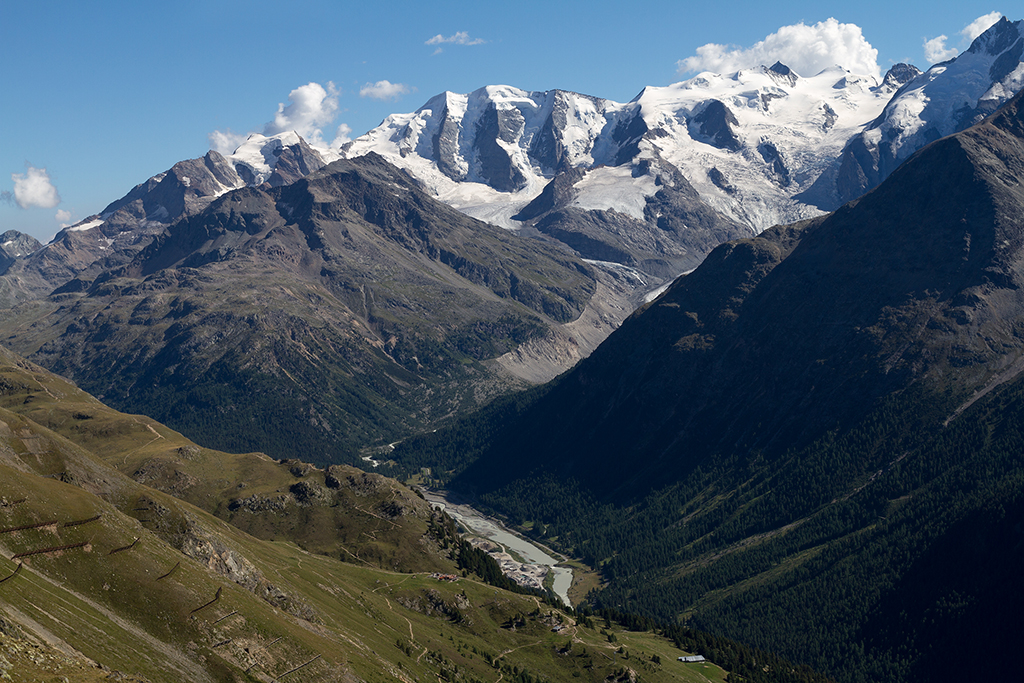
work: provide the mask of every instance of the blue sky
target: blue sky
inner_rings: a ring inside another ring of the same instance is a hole
[[[685,66],[722,70],[764,55],[791,54],[809,66],[829,57],[850,69],[853,62],[874,60],[882,72],[895,62],[908,61],[926,70],[929,60],[966,48],[971,22],[1000,10],[987,2],[780,2],[687,3],[653,0],[631,7],[621,2],[480,2],[345,2],[294,0],[289,2],[185,0],[174,3],[5,0],[0,5],[0,61],[6,68],[0,88],[0,232],[15,228],[45,241],[61,227],[94,214],[150,176],[246,134],[291,125],[327,144],[364,133],[392,112],[413,111],[442,90],[467,92],[488,84],[507,84],[530,90],[565,89],[626,102],[647,85],[666,85],[694,75]],[[807,56],[814,42],[836,54]]]

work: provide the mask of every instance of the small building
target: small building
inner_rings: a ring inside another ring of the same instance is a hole
[[[701,655],[693,655],[691,656],[682,656],[678,657],[678,661],[683,662],[701,662],[705,661],[705,657]]]

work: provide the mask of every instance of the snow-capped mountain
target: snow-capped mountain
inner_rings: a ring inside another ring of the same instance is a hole
[[[973,41],[968,50],[952,60],[937,64],[908,82],[893,96],[879,116],[851,140],[832,170],[822,176],[815,190],[808,194],[824,208],[830,209],[857,197],[876,186],[913,153],[930,142],[965,129],[981,120],[1011,98],[1024,84],[1024,21],[1011,22],[1004,17]]]
[[[506,227],[518,227],[510,219],[537,195],[558,171],[611,163],[616,150],[605,144],[595,147],[595,143],[616,121],[625,105],[566,91],[527,92],[510,86],[488,86],[468,94],[442,93],[411,114],[392,114],[378,127],[348,144],[344,155],[355,158],[373,150],[413,174],[428,191],[461,211]]]
[[[749,235],[749,230],[705,205],[675,168],[636,157],[639,107],[565,91],[528,92],[509,86],[489,86],[468,94],[442,93],[414,113],[390,115],[380,126],[349,144],[343,154],[352,158],[374,151],[414,176],[427,191],[448,204],[476,218],[511,229],[530,227],[575,249],[586,258],[629,266],[663,281],[699,264],[709,247],[728,239]],[[654,198],[672,204],[680,193],[685,197],[687,230],[666,223],[659,227]]]
[[[893,68],[881,81],[870,75],[854,74],[836,65],[813,75],[798,74],[779,62],[772,65],[725,75],[703,73],[687,81],[666,87],[647,87],[634,101],[646,129],[637,147],[637,158],[661,158],[679,169],[707,203],[758,232],[773,225],[817,215],[821,211],[798,198],[842,150],[847,141],[880,112],[902,80],[918,70],[905,64]]]
[[[471,215],[508,228],[535,228],[574,247],[587,257],[628,263],[655,261],[672,269],[706,253],[702,245],[729,231],[723,224],[737,224],[754,234],[772,225],[818,215],[862,194],[918,149],[936,138],[966,129],[1011,97],[1024,83],[1022,22],[1012,23],[1004,18],[975,40],[969,51],[924,73],[909,64],[895,64],[881,79],[834,66],[815,74],[799,74],[781,63],[725,74],[704,73],[667,87],[648,87],[627,104],[564,91],[529,92],[508,86],[488,86],[468,94],[442,93],[413,113],[391,115],[377,128],[350,143],[343,152],[351,158],[373,150],[409,172],[435,197]],[[681,192],[691,213],[678,217],[665,196]],[[718,223],[716,229],[696,235],[709,221]],[[664,233],[667,221],[676,224],[670,236]]]
[[[409,171],[435,196],[469,214],[512,229],[523,225],[516,215],[555,177],[576,168],[581,170],[570,206],[586,210],[611,210],[645,221],[644,209],[658,190],[657,174],[640,168],[678,171],[711,207],[756,231],[777,223],[820,213],[792,197],[807,188],[839,154],[849,139],[880,113],[896,87],[918,71],[910,67],[892,70],[883,81],[834,68],[806,78],[779,64],[725,75],[706,73],[668,87],[646,87],[631,103],[620,103],[563,91],[528,92],[507,86],[490,86],[468,94],[442,93],[414,113],[391,115],[377,128],[349,144],[344,153],[351,157],[374,151]]]

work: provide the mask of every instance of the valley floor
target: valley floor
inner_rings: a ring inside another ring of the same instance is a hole
[[[548,576],[552,574],[554,579],[552,590],[566,605],[571,605],[568,593],[573,581],[573,570],[566,566],[560,566],[561,560],[552,556],[551,551],[536,544],[510,531],[496,519],[486,516],[465,503],[454,503],[448,499],[445,491],[423,490],[424,498],[433,505],[442,509],[478,539],[473,544],[492,555],[498,562],[504,574],[521,585],[542,589]]]

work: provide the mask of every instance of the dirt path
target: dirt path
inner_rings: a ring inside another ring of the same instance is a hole
[[[148,429],[151,433],[155,435],[154,438],[142,445],[126,453],[122,464],[127,466],[127,461],[129,456],[140,451],[156,441],[164,438],[164,436],[158,433],[150,424],[141,422],[137,418],[133,418],[133,420],[136,424],[140,424]]]
[[[991,378],[985,386],[979,389],[964,403],[953,411],[943,423],[943,427],[947,427],[950,422],[956,418],[977,401],[999,386],[1013,379],[1024,371],[1024,357],[1015,362],[1004,371]]]
[[[410,644],[414,644],[415,640],[411,620],[400,614],[400,616],[408,623]],[[370,592],[375,593],[383,588],[390,588],[392,584],[385,584],[376,588]],[[400,585],[416,574],[409,574],[400,581],[393,585]],[[394,611],[390,601],[387,597],[382,595],[387,603],[389,610]],[[427,652],[425,648],[423,652]],[[423,653],[422,652],[420,656],[421,658]],[[420,661],[418,657],[417,662]]]
[[[540,644],[544,641],[539,640],[534,643],[522,645],[515,648],[509,649],[499,654],[498,657],[502,657],[515,651],[529,647],[532,647]]]

